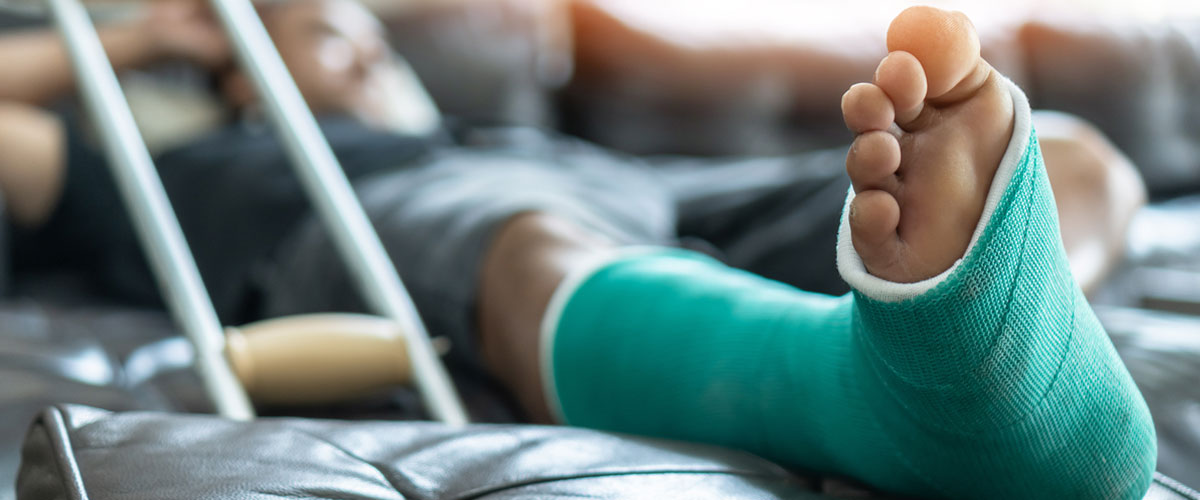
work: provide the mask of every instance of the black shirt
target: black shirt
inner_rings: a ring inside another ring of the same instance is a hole
[[[263,124],[233,123],[189,143],[157,155],[155,162],[164,186],[217,310],[224,316],[237,313],[244,298],[248,269],[269,256],[294,225],[309,212],[309,201],[275,132]],[[50,268],[82,271],[104,292],[136,303],[159,304],[161,299],[104,154],[91,144],[75,114],[63,114],[67,132],[66,173],[61,200],[47,223],[35,230],[13,229],[13,269],[18,279]],[[374,130],[346,117],[324,117],[318,123],[351,181],[381,171],[412,166],[444,141],[434,137],[408,136]]]

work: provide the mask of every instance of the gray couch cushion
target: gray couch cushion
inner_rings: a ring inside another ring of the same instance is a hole
[[[77,499],[156,500],[222,498],[453,499],[578,498],[768,498],[819,499],[828,497],[813,491],[812,484],[771,463],[746,453],[700,445],[635,437],[576,428],[517,425],[477,425],[457,429],[429,422],[351,422],[293,419],[261,419],[252,423],[235,422],[208,416],[135,413],[116,414],[87,407],[65,406],[48,408],[29,431],[18,481],[19,500]],[[1147,499],[1200,499],[1200,495],[1160,475]]]
[[[477,425],[458,430],[430,422],[352,422],[294,419],[263,419],[246,424],[207,416],[136,413],[115,414],[87,407],[65,406],[47,409],[31,429],[25,445],[17,490],[19,499],[118,499],[291,498],[418,499],[478,498],[657,498],[680,496],[691,498],[823,498],[803,487],[803,481],[771,463],[748,454],[692,444],[628,437],[576,428],[508,425]]]

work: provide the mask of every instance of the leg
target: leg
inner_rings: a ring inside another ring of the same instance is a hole
[[[544,423],[551,421],[544,397],[538,352],[540,324],[552,294],[566,276],[611,252],[611,243],[601,236],[584,230],[564,219],[543,213],[531,212],[518,215],[504,224],[489,247],[484,261],[480,285],[478,309],[481,353],[489,370],[512,389],[521,405],[534,421]]]
[[[626,244],[658,244],[667,240],[675,218],[671,202],[649,171],[569,147],[557,151],[524,143],[522,154],[509,150],[487,151],[450,151],[435,157],[429,164],[363,178],[356,183],[364,205],[432,335],[446,337],[453,343],[447,361],[472,373],[484,367],[503,380],[521,379],[523,366],[522,334],[536,334],[541,311],[563,271],[578,257],[617,241]],[[323,311],[359,311],[364,308],[333,246],[316,220],[306,220],[291,231],[270,261],[259,265],[253,278],[263,301],[257,315],[269,317]],[[515,394],[524,402],[541,393],[523,388],[530,384],[513,383]],[[546,415],[544,408],[528,405],[528,415]],[[496,359],[515,361],[502,365]]]
[[[486,365],[514,391],[523,407],[534,420],[541,422],[551,421],[545,401],[538,352],[540,326],[547,304],[563,278],[613,253],[614,244],[603,236],[586,231],[565,219],[544,213],[531,212],[518,215],[504,224],[495,237],[484,259],[478,308],[481,349]],[[839,199],[844,197],[844,183],[827,186],[823,175],[799,176],[793,174],[771,175],[777,165],[758,162],[749,171],[738,168],[717,170],[706,167],[702,176],[682,175],[676,180],[715,182],[743,182],[747,173],[760,180],[787,181],[821,192],[830,187],[835,188]],[[674,186],[689,193],[690,199],[683,201],[696,207],[681,207],[685,212],[708,209],[702,205],[712,204],[714,193],[721,199],[715,203],[727,209],[732,196],[719,186],[708,186],[702,191],[684,186]],[[691,220],[684,214],[684,224],[712,239],[732,229],[724,226],[713,227],[710,221]],[[762,210],[762,204],[748,201],[737,205],[736,210]],[[817,196],[819,206],[828,201],[822,196]],[[751,217],[745,216],[737,224],[745,224]],[[793,210],[784,215],[795,215]]]
[[[1061,113],[1040,111],[1034,113],[1034,120],[1059,214],[1062,236],[1074,278],[1085,292],[1093,291],[1122,258],[1125,247],[1128,227],[1135,213],[1146,203],[1146,190],[1141,178],[1132,163],[1093,126],[1081,119]]]
[[[960,15],[916,7],[896,18],[888,34],[892,54],[882,62],[874,83],[853,87],[844,100],[847,124],[859,134],[846,163],[856,192],[849,199],[839,241],[839,268],[855,293],[839,298],[807,294],[681,251],[617,255],[563,281],[549,301],[541,341],[542,382],[550,411],[571,424],[736,446],[797,467],[858,478],[882,489],[918,497],[989,498],[1140,498],[1149,484],[1155,461],[1155,435],[1145,404],[1069,272],[1058,231],[1055,207],[1024,95],[981,60],[971,24]]]

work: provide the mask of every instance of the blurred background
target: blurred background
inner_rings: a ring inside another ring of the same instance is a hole
[[[851,83],[869,80],[885,50],[884,36],[889,20],[913,1],[721,0],[364,0],[385,31],[391,70],[380,84],[388,90],[378,127],[416,136],[497,128],[543,130],[594,143],[615,154],[647,159],[772,157],[845,146],[853,138],[841,123],[839,96]],[[1027,90],[1034,108],[1070,114],[1102,134],[1134,175],[1104,180],[1114,211],[1129,214],[1095,232],[1096,245],[1078,248],[1077,275],[1093,278],[1090,297],[1151,406],[1160,434],[1160,470],[1193,487],[1200,486],[1200,323],[1200,2],[1189,0],[1019,0],[1003,1],[922,2],[965,11],[978,26],[987,60]],[[26,422],[43,405],[67,400],[114,409],[212,411],[190,369],[190,349],[154,300],[130,300],[105,292],[69,270],[43,265],[36,269],[7,266],[0,287],[0,500],[8,500]],[[142,133],[156,155],[191,142],[248,112],[227,107],[208,67],[185,58],[165,58],[119,72]],[[394,389],[352,402],[310,408],[265,408],[265,413],[353,418],[409,418],[422,415],[410,390]],[[492,380],[461,374],[456,377],[476,417],[489,422],[521,419]],[[48,20],[30,3],[14,2],[15,9],[0,9],[0,37],[45,28]],[[90,3],[98,23],[118,23],[144,15],[146,4]],[[77,105],[68,92],[43,107],[60,110]],[[0,71],[19,80],[23,68],[7,66]]]

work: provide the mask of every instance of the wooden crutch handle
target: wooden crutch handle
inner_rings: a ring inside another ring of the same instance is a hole
[[[269,404],[305,404],[326,403],[353,398],[390,385],[409,384],[413,375],[405,343],[395,322],[381,317],[357,314],[330,313],[293,316],[262,321],[226,329],[227,345],[226,353],[236,374],[254,401]]]

